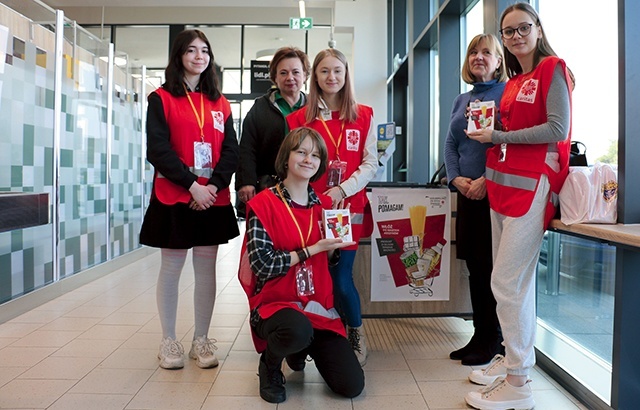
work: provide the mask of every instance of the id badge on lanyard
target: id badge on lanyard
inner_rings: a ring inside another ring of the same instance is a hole
[[[313,277],[313,270],[311,265],[307,265],[306,263],[301,263],[303,264],[298,264],[295,275],[296,279],[296,284],[297,292],[298,296],[310,296],[315,293]]]
[[[194,167],[199,170],[212,168],[212,148],[211,143],[201,142],[194,142]]]
[[[340,185],[343,180],[346,173],[347,167],[347,162],[336,159],[338,160],[333,160],[328,163],[327,172],[327,188],[335,187]]]

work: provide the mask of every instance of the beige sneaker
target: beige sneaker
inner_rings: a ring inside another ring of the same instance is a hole
[[[366,343],[366,337],[364,333],[364,326],[362,325],[358,327],[347,327],[347,337],[350,344],[356,355],[361,366],[363,366],[366,364],[368,353]]]
[[[160,367],[167,369],[178,369],[184,367],[184,349],[181,343],[168,337],[163,339],[160,345],[160,350],[158,357],[160,360]]]
[[[214,352],[218,348],[213,344],[217,341],[214,339],[209,339],[204,336],[200,336],[192,341],[192,345],[189,353],[189,357],[196,360],[197,366],[201,368],[210,368],[218,366],[219,362]]]
[[[504,378],[500,377],[494,381],[491,385],[475,392],[469,392],[465,397],[465,401],[472,407],[483,410],[506,410],[510,409],[521,410],[528,410],[533,409],[535,403],[530,385],[531,380],[528,380],[525,385],[518,387],[510,385]]]
[[[489,364],[487,368],[480,370],[474,370],[470,373],[468,377],[471,382],[482,385],[489,385],[493,383],[497,378],[502,377],[506,377],[507,373],[507,370],[504,364],[504,355],[496,354]]]

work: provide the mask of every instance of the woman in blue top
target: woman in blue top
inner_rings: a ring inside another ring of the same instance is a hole
[[[445,144],[445,161],[449,188],[457,190],[456,244],[457,258],[465,260],[469,273],[469,283],[473,317],[474,333],[470,341],[463,347],[450,353],[450,359],[461,360],[463,365],[477,365],[489,362],[495,354],[504,352],[501,330],[496,313],[496,302],[491,289],[492,256],[490,210],[486,193],[485,178],[486,150],[493,144],[483,144],[467,138],[465,131],[467,127],[469,103],[475,101],[493,101],[498,108],[507,78],[502,48],[497,38],[491,34],[482,34],[474,37],[468,47],[461,75],[465,82],[473,85],[473,90],[460,95],[454,100],[449,129]]]

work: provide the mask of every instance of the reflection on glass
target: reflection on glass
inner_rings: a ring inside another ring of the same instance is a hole
[[[537,308],[539,329],[536,347],[574,377],[578,379],[606,402],[610,401],[615,271],[615,247],[592,240],[552,232],[548,232],[545,236],[541,249],[537,278]]]

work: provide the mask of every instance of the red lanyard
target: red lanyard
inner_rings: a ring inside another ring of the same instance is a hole
[[[305,248],[307,246],[306,244],[310,237],[312,231],[313,217],[313,211],[311,211],[310,216],[309,228],[306,240],[303,236],[302,231],[299,224],[292,211],[291,208],[285,199],[279,185],[276,185],[276,188],[280,197],[282,201],[286,207],[292,219],[296,226],[299,233],[302,244],[302,248]]]
[[[204,107],[203,92],[200,93],[200,115],[199,115],[187,89],[185,85],[183,84],[186,94],[195,116],[200,129],[201,137],[202,142],[204,142]]]

